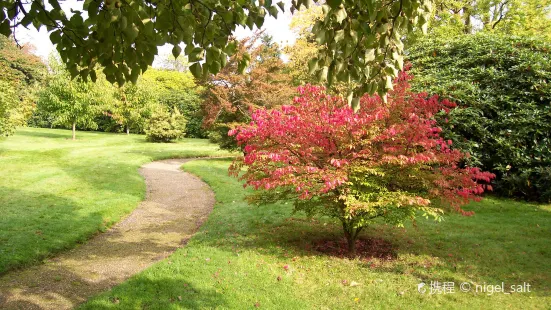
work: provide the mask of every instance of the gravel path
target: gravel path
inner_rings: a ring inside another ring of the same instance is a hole
[[[103,234],[99,234],[84,244],[57,256],[44,264],[18,271],[14,271],[0,277],[0,309],[71,309],[91,296],[108,289],[169,255],[184,244],[206,219],[214,204],[214,194],[206,184],[196,177],[180,170],[180,165],[189,160],[173,159],[153,162],[145,165],[139,170],[146,180],[147,190],[146,199],[130,215]]]

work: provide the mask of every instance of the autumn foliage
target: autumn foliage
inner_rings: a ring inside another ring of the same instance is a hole
[[[386,105],[378,96],[363,96],[360,111],[354,112],[342,98],[327,95],[323,88],[309,85],[298,88],[299,94],[291,104],[272,109],[257,109],[252,116],[252,122],[229,132],[244,149],[245,156],[236,160],[230,168],[230,172],[245,181],[245,185],[259,190],[250,199],[258,203],[265,203],[280,200],[294,200],[296,210],[312,214],[328,215],[338,219],[342,222],[350,253],[355,254],[355,241],[360,231],[373,219],[381,217],[390,223],[400,225],[407,219],[413,219],[418,212],[438,218],[445,209],[453,209],[465,215],[473,214],[460,208],[471,200],[477,200],[484,190],[492,190],[488,184],[495,175],[470,167],[462,167],[460,163],[466,155],[451,147],[451,141],[445,141],[440,135],[441,130],[433,118],[436,113],[446,113],[456,105],[446,100],[441,101],[435,96],[429,98],[423,93],[412,93],[409,89],[409,74],[402,72],[397,79],[395,89],[389,93]],[[247,167],[241,175],[242,167]]]
[[[206,80],[203,106],[204,118],[203,126],[210,132],[209,137],[211,141],[216,143],[225,149],[236,149],[235,139],[227,136],[228,130],[250,121],[252,111],[260,107],[271,108],[287,103],[293,97],[295,89],[292,85],[290,76],[284,72],[285,66],[279,56],[279,47],[261,32],[257,32],[251,37],[241,40],[238,45],[236,54],[229,59],[227,65],[216,75],[211,76]],[[251,61],[243,75],[239,73],[240,60],[245,54],[249,54]]]

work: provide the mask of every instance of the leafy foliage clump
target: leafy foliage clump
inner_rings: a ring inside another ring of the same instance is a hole
[[[51,116],[52,126],[72,127],[73,133],[73,140],[76,140],[76,128],[94,130],[98,128],[96,117],[101,114],[102,108],[111,102],[113,98],[111,91],[106,91],[106,87],[111,86],[104,80],[99,80],[95,83],[77,78],[71,79],[68,71],[52,56],[50,63],[53,73],[48,77],[46,85],[39,94],[38,108],[43,114]]]
[[[442,138],[434,116],[441,111],[447,111],[456,105],[446,100],[439,101],[437,95],[426,99],[425,93],[414,93],[409,90],[408,75],[402,72],[396,82],[396,88],[389,93],[388,104],[384,104],[380,96],[364,96],[357,114],[341,97],[327,95],[323,88],[308,85],[299,89],[300,96],[295,98],[293,105],[282,106],[271,110],[261,109],[254,112],[251,124],[242,126],[230,132],[244,148],[244,157],[235,161],[229,171],[237,177],[243,166],[247,168],[240,178],[259,192],[250,197],[251,202],[266,203],[282,200],[293,200],[296,211],[331,216],[341,221],[351,254],[355,252],[355,241],[360,231],[376,218],[382,218],[389,223],[401,225],[408,219],[413,219],[419,211],[438,220],[443,210],[449,207],[465,215],[471,215],[459,207],[492,187],[479,182],[490,182],[494,175],[479,169],[459,165],[465,154],[456,149],[449,148],[452,142]]]
[[[151,142],[171,142],[183,137],[185,133],[186,120],[177,109],[172,114],[163,109],[160,109],[152,115],[148,122],[146,130],[146,139]]]
[[[416,76],[413,84],[415,89],[442,96],[456,102],[460,108],[452,111],[449,116],[442,117],[440,122],[444,136],[452,140],[455,147],[471,154],[468,163],[497,174],[496,191],[502,195],[521,197],[533,200],[550,201],[551,191],[545,184],[549,184],[551,179],[544,168],[551,166],[551,45],[539,40],[484,34],[462,36],[450,41],[436,40],[428,40],[415,45],[411,48],[409,58],[414,65],[412,71]]]
[[[37,91],[44,82],[46,75],[46,67],[37,56],[32,55],[29,47],[18,48],[12,39],[0,35],[0,136],[7,136],[12,134],[17,126],[25,125],[28,119],[31,115],[37,98]]]
[[[211,74],[217,74],[227,63],[227,58],[236,54],[236,41],[231,37],[238,27],[261,28],[267,16],[277,17],[279,13],[285,11],[285,3],[281,1],[255,1],[185,0],[175,4],[172,0],[146,1],[83,1],[82,8],[72,9],[69,16],[65,14],[57,0],[50,0],[47,6],[37,1],[24,10],[18,0],[0,1],[0,33],[9,36],[18,24],[27,27],[31,25],[38,29],[45,25],[50,33],[50,39],[57,49],[72,77],[80,76],[84,79],[90,78],[95,81],[97,64],[101,64],[107,80],[121,86],[127,81],[136,82],[140,74],[146,71],[158,53],[158,46],[173,44],[172,55],[177,58],[182,53],[188,56],[190,70],[195,77],[205,77]],[[296,0],[291,2],[290,12],[311,7],[317,1],[322,8],[323,16],[311,29],[319,46],[317,56],[308,63],[311,72],[317,72],[318,81],[330,84],[336,81],[347,82],[352,80],[365,87],[351,90],[350,99],[356,93],[355,103],[359,103],[359,96],[364,93],[385,93],[403,64],[404,46],[401,38],[419,27],[426,31],[432,5],[431,0],[393,0],[389,1],[339,0],[326,1]],[[240,59],[240,71],[244,70],[252,58],[245,53]],[[180,46],[181,42],[185,44],[184,50]]]
[[[278,45],[272,42],[270,37],[258,32],[254,36],[240,41],[236,56],[230,58],[227,65],[216,75],[209,78],[206,82],[204,95],[203,108],[204,117],[203,122],[204,126],[209,132],[209,139],[213,142],[219,144],[222,149],[234,150],[239,148],[234,138],[227,135],[228,131],[251,120],[251,114],[255,109],[263,107],[270,108],[281,105],[291,99],[295,89],[291,85],[291,78],[285,71],[285,66],[280,57],[280,51]],[[239,56],[249,52],[251,56],[251,63],[246,73],[238,74]],[[259,45],[260,40],[263,44]]]

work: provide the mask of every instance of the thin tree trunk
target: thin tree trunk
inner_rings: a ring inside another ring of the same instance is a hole
[[[342,223],[345,236],[347,241],[348,247],[348,253],[351,257],[355,257],[356,255],[356,239],[358,234],[356,232],[352,226],[352,224],[344,221]]]
[[[471,16],[471,9],[468,7],[463,7],[464,27],[464,33],[466,34],[470,34],[472,33]]]
[[[72,140],[76,140],[76,123],[77,122],[73,121],[72,126]]]
[[[130,134],[129,127],[127,124],[126,129],[126,134],[129,135]]]

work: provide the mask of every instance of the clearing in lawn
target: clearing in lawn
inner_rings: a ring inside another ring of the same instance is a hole
[[[0,244],[0,274],[10,269],[36,263],[62,250],[74,247],[99,231],[103,231],[132,211],[145,196],[145,184],[137,169],[143,164],[156,159],[216,156],[223,156],[229,153],[217,151],[217,146],[200,139],[185,139],[177,143],[159,144],[145,142],[144,136],[100,133],[96,132],[80,132],[76,141],[71,141],[71,132],[66,130],[22,128],[13,136],[0,141]]]
[[[443,222],[420,220],[414,225],[398,228],[377,224],[366,230],[362,237],[368,247],[376,248],[380,257],[350,260],[320,252],[331,248],[328,239],[337,240],[342,238],[341,227],[332,221],[322,218],[308,219],[298,215],[290,216],[292,206],[284,204],[257,207],[249,205],[242,199],[247,192],[238,181],[228,176],[227,169],[230,162],[226,160],[196,160],[185,164],[184,169],[199,176],[214,189],[217,202],[208,220],[184,248],[178,250],[165,261],[158,263],[108,292],[103,293],[84,304],[82,309],[172,309],[187,308],[194,309],[218,307],[236,309],[260,308],[309,309],[400,309],[423,308],[548,309],[551,305],[551,206],[531,204],[490,198],[466,207],[476,212],[475,217],[447,216]],[[506,292],[513,285],[530,284],[530,291],[506,294],[500,292],[490,293],[488,285],[501,285],[503,281]],[[431,294],[430,288],[437,280],[441,287],[445,281],[448,291]],[[448,288],[454,283],[453,292]]]

